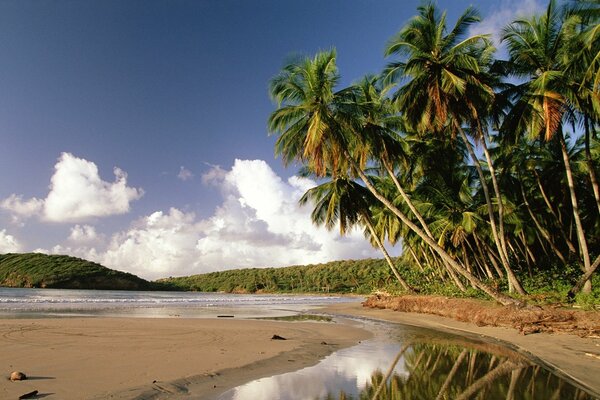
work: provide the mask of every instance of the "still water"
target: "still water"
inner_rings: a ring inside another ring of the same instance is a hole
[[[418,328],[396,325],[376,324],[372,326],[377,336],[360,344],[334,353],[315,366],[293,372],[260,379],[235,388],[221,395],[218,400],[274,399],[285,400],[306,400],[385,399],[394,400],[421,399],[426,400],[457,399],[516,400],[523,399],[558,400],[571,399],[582,400],[596,398],[584,390],[575,386],[516,352],[505,347],[459,336]]]

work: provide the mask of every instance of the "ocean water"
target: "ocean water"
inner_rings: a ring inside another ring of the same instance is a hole
[[[181,317],[193,318],[238,317],[248,318],[284,316],[293,315],[314,307],[343,302],[357,301],[357,297],[302,295],[253,295],[193,292],[122,291],[49,289],[0,288],[0,318],[64,317],[101,316],[153,317],[158,318]]]

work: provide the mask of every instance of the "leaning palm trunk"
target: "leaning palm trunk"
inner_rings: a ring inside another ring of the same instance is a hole
[[[391,365],[386,373],[382,378],[382,380],[380,384],[373,395],[371,400],[378,400],[380,394],[383,388],[392,374],[397,364],[402,356],[410,346],[410,343],[404,345],[396,356]]]
[[[589,120],[586,114],[584,123],[585,125],[585,152],[586,160],[588,167],[588,171],[593,190],[594,195],[598,209],[600,214],[600,190],[598,182],[595,171],[594,165],[591,154],[590,147],[590,137]]]
[[[591,266],[587,242],[580,218],[578,204],[575,190],[575,186],[566,144],[561,130],[558,134],[568,183],[574,218],[578,239],[581,255],[584,264],[583,269],[584,273],[591,271]],[[583,286],[583,293],[590,293],[592,289],[590,280],[587,280]]]
[[[507,253],[503,247],[497,230],[494,213],[489,191],[481,165],[468,138],[458,122],[455,122],[455,126],[459,132],[464,142],[471,157],[475,167],[478,173],[483,191],[486,201],[492,236],[502,263],[507,275],[509,286],[509,291],[511,292],[515,291],[520,294],[524,295],[526,293],[509,265]]]
[[[465,348],[460,354],[456,360],[452,368],[441,387],[435,400],[442,400],[445,393],[455,375],[458,370],[458,368],[464,359],[467,355],[467,351]]]
[[[577,251],[569,236],[565,230],[563,223],[561,219],[557,214],[552,205],[541,182],[539,174],[534,169],[534,175],[535,173],[538,188],[543,199],[550,213],[554,218],[559,231],[568,248],[570,253],[577,253]]]
[[[472,282],[478,288],[495,300],[504,305],[520,305],[521,303],[517,300],[498,292],[482,282],[472,274],[467,271],[458,264],[435,240],[430,237],[422,230],[401,211],[396,207],[372,185],[368,178],[362,170],[356,163],[347,151],[345,151],[345,156],[356,172],[363,181],[368,189],[374,196],[378,200],[391,211],[407,226],[435,251],[445,261],[450,265],[453,270]]]
[[[490,173],[491,180],[495,195],[498,200],[498,231],[503,252],[507,256],[506,236],[504,230],[504,207],[502,198],[498,182],[496,177],[495,170],[492,159],[489,152],[487,145],[488,136],[485,131],[481,130],[482,135],[483,139],[482,142],[482,146],[486,160]]]
[[[568,298],[574,298],[575,294],[579,292],[589,280],[595,271],[600,265],[600,255],[595,260],[591,266],[577,282],[570,290],[568,293]]]
[[[426,234],[433,239],[435,239],[428,226],[424,219],[420,213],[416,208],[408,195],[404,190],[393,170],[387,161],[383,160],[383,164],[388,174],[394,183],[404,201],[411,211],[415,216],[421,225]]]
[[[466,400],[471,398],[477,392],[490,384],[501,376],[507,374],[507,373],[519,368],[519,365],[509,360],[501,364],[491,371],[476,381],[459,395],[455,400]]]
[[[376,233],[374,228],[368,217],[368,216],[363,215],[363,220],[365,224],[368,228],[372,237],[383,254],[385,259],[393,273],[398,281],[406,291],[410,293],[414,293],[414,291],[408,283],[402,278],[394,264],[385,247],[379,237]]]
[[[557,256],[563,264],[566,264],[566,259],[560,251],[552,239],[548,231],[542,226],[532,210],[529,202],[526,196],[522,183],[520,183],[520,187],[523,200],[527,210],[539,233],[548,243]]]
[[[415,217],[416,217],[425,233],[433,240],[436,240],[423,217],[417,209],[412,201],[400,183],[391,166],[386,160],[381,160],[388,174],[394,183],[406,205],[407,205]],[[447,271],[461,291],[465,292],[467,290],[462,283],[447,264],[445,260],[442,259],[442,262]]]

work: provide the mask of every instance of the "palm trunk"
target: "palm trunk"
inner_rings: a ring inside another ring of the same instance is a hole
[[[600,190],[598,182],[595,171],[594,165],[591,154],[590,147],[590,137],[589,120],[587,114],[584,119],[585,131],[585,151],[586,161],[588,165],[589,175],[593,190],[594,195],[598,209],[600,214]]]
[[[494,267],[497,273],[500,278],[504,278],[504,274],[503,271],[498,264],[498,257],[490,247],[487,243],[483,242],[482,243],[485,248],[488,255],[488,257],[490,261]]]
[[[476,235],[474,235],[475,246],[485,267],[487,273],[490,279],[493,279],[494,277],[493,273],[489,266],[487,262],[479,241]]]
[[[426,234],[431,238],[435,239],[433,235],[429,229],[427,224],[422,216],[418,211],[412,202],[412,201],[400,184],[393,170],[387,161],[381,160],[388,174],[391,178],[399,192],[401,196],[411,211],[415,216],[421,225]]]
[[[523,232],[522,231],[520,235],[521,241],[522,241],[528,255],[534,265],[537,263],[534,253],[532,252],[527,243],[527,241]],[[533,275],[531,265],[528,261],[528,271],[531,278]]]
[[[420,270],[420,271],[424,273],[424,269],[421,262],[418,258],[416,254],[412,248],[408,245],[406,245],[412,257],[415,261]]]
[[[363,181],[369,191],[385,206],[391,211],[408,227],[426,243],[445,261],[451,266],[453,270],[473,282],[476,282],[476,286],[485,293],[495,300],[504,305],[516,305],[522,303],[493,289],[462,268],[434,239],[429,236],[422,230],[409,218],[400,210],[396,207],[375,188],[360,167],[356,163],[347,151],[345,151],[345,156],[351,164],[356,172]]]
[[[522,369],[516,369],[512,371],[511,372],[511,378],[509,386],[507,390],[507,395],[506,400],[514,400],[515,398],[515,389],[517,388],[517,384],[519,379],[522,372]]]
[[[375,393],[374,393],[371,400],[376,400],[378,399],[382,389],[386,385],[387,381],[392,374],[397,364],[402,356],[410,346],[410,344],[405,344],[395,358],[392,363],[385,375],[384,375],[380,384],[377,388]]]
[[[520,182],[520,187],[524,203],[528,212],[538,231],[541,235],[549,244],[557,256],[561,260],[563,264],[566,264],[566,259],[557,247],[553,241],[550,235],[547,230],[542,227],[537,218],[533,212],[527,198],[522,184]]]
[[[544,189],[542,184],[538,173],[534,170],[536,177],[537,184],[543,199],[548,209],[555,219],[560,232],[571,253],[576,253],[577,251],[575,247],[564,228],[563,223],[560,217],[556,213],[553,208],[551,203]]]
[[[442,400],[445,392],[450,384],[456,373],[460,365],[466,356],[468,350],[464,349],[457,358],[453,366],[441,387],[435,400]]]
[[[498,225],[500,241],[503,250],[506,257],[508,253],[507,251],[506,240],[504,229],[504,211],[503,202],[498,182],[496,177],[494,165],[487,146],[488,136],[485,131],[480,129],[483,137],[482,144],[483,151],[487,161],[493,188],[495,193],[495,195],[498,200]]]
[[[526,294],[511,268],[508,261],[508,256],[505,252],[502,246],[497,229],[495,219],[492,203],[490,196],[489,191],[481,165],[476,155],[472,146],[460,124],[455,119],[455,126],[459,132],[465,144],[480,178],[480,181],[486,201],[491,230],[494,242],[498,250],[502,264],[506,272],[509,285],[509,292],[515,291],[522,295]]]
[[[368,217],[368,216],[363,215],[363,220],[365,224],[368,228],[372,237],[383,254],[385,259],[393,273],[398,281],[407,292],[411,293],[415,292],[405,280],[401,277],[394,264],[385,247],[380,239],[376,233],[374,228]]]
[[[578,281],[574,287],[568,292],[568,297],[573,298],[589,280],[595,271],[600,265],[600,254],[595,260],[591,266]]]
[[[591,270],[591,266],[587,242],[579,214],[578,204],[575,189],[575,185],[569,159],[566,143],[561,130],[558,133],[568,183],[574,218],[578,239],[580,250],[584,265],[583,272],[587,272]],[[591,293],[591,281],[587,280],[583,287],[583,293]]]
[[[466,400],[471,398],[477,392],[497,379],[501,376],[506,374],[511,371],[516,369],[520,366],[511,361],[506,361],[476,381],[462,392],[455,400]]]

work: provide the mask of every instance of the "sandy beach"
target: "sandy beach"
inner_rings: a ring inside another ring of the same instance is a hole
[[[187,390],[184,386],[190,386],[200,398],[210,398],[229,388],[262,376],[295,370],[313,364],[326,355],[340,348],[352,345],[370,336],[368,332],[357,327],[328,323],[217,319],[77,318],[47,319],[0,319],[0,342],[3,379],[0,380],[0,399],[16,399],[21,395],[38,389],[40,398],[68,400],[119,398],[149,398],[157,394],[185,394]],[[7,378],[14,370],[24,372],[30,379],[12,383]],[[273,335],[280,335],[288,340],[272,340]]]
[[[188,398],[213,399],[228,389],[261,377],[297,370],[316,363],[325,356],[341,348],[350,346],[371,336],[359,322],[346,321],[338,323],[288,322],[264,320],[149,318],[49,318],[45,319],[0,319],[0,339],[2,373],[6,378],[14,369],[26,373],[31,379],[14,383],[6,379],[0,380],[0,399],[16,399],[24,393],[39,390],[38,398],[59,399],[113,399]],[[523,336],[513,329],[481,327],[440,317],[364,308],[357,302],[327,306],[317,311],[342,316],[363,317],[473,336],[508,346],[544,363],[559,373],[600,394],[600,340],[596,338],[583,339],[572,335],[538,334]],[[279,335],[289,340],[272,340],[273,335]]]

